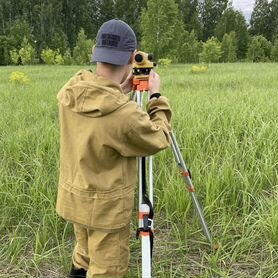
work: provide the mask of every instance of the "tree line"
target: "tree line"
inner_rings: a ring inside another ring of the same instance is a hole
[[[102,23],[113,18],[121,19],[127,22],[134,30],[137,36],[140,48],[148,52],[153,52],[156,58],[168,58],[175,62],[196,63],[250,61],[255,62],[278,61],[278,0],[256,0],[249,24],[242,13],[242,12],[235,10],[230,0],[89,0],[0,0],[0,65],[15,64],[33,64],[37,63],[56,64],[81,64],[89,62],[91,49],[98,30]]]

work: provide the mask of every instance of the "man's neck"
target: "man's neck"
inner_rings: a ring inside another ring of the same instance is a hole
[[[113,69],[110,67],[104,64],[98,63],[96,69],[96,73],[97,75],[114,81],[115,83],[120,84],[121,84],[123,77],[123,73],[121,69],[122,68],[117,69]]]

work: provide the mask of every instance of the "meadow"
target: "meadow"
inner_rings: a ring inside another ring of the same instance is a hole
[[[173,109],[173,127],[185,160],[191,171],[198,198],[202,204],[207,222],[215,242],[219,243],[219,250],[214,254],[204,236],[170,149],[155,156],[154,165],[155,187],[155,222],[156,234],[153,259],[154,277],[171,278],[186,277],[231,278],[274,278],[278,276],[278,64],[211,64],[207,72],[196,74],[190,73],[191,65],[173,65],[167,68],[157,67],[162,80],[162,94],[169,98]],[[0,67],[0,277],[10,278],[45,277],[66,277],[71,265],[71,253],[74,242],[72,226],[56,216],[55,207],[59,167],[59,125],[56,95],[65,82],[82,67],[74,66],[29,66],[23,67]],[[137,224],[136,212],[131,226],[132,236],[130,240],[131,256],[129,278],[140,277],[140,242],[135,239]],[[16,85],[9,81],[10,73],[21,70],[32,80],[28,85]]]

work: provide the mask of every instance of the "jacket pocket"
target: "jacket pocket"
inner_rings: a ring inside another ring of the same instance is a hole
[[[69,221],[83,225],[89,228],[98,229],[107,229],[112,230],[122,228],[129,225],[131,219],[134,199],[134,186],[130,186],[113,192],[90,192],[78,191],[76,188],[72,187],[68,184],[59,185],[57,204],[57,213],[65,219]]]
[[[129,225],[132,215],[133,206],[134,202],[134,186],[130,186],[122,190],[120,196],[110,196],[107,194],[102,194],[95,199],[94,200],[94,205],[91,217],[91,225],[95,227],[106,229],[115,229],[122,228]]]

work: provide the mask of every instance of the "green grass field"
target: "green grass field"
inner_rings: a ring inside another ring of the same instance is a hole
[[[241,278],[256,277],[271,278],[278,277],[278,64],[216,64],[210,66],[207,72],[200,74],[190,74],[190,65],[180,65],[157,69],[162,79],[162,94],[169,96],[174,113],[172,124],[187,164],[191,170],[198,197],[204,208],[205,216],[214,239],[219,243],[220,247],[217,253],[213,253],[204,236],[170,149],[161,153],[155,157],[154,173],[155,177],[155,220],[156,234],[154,256],[154,277],[236,277]],[[81,67],[73,66],[34,66],[30,67],[0,67],[0,277],[65,277],[70,268],[73,239],[72,227],[55,215],[55,208],[59,161],[59,129],[56,96],[59,89]],[[130,273],[128,277],[140,277],[140,242],[134,238],[137,225],[136,212],[132,226]],[[10,72],[22,70],[32,81],[24,86],[12,84],[9,80]]]

